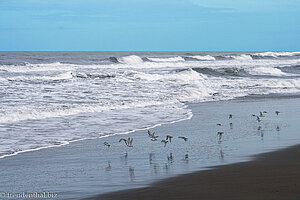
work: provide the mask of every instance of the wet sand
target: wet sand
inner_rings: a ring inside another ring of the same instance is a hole
[[[270,199],[275,200],[300,199],[300,145],[277,151],[258,155],[253,161],[239,163],[214,167],[208,170],[182,175],[157,182],[145,188],[126,190],[93,197],[88,199],[115,200],[142,200],[164,200],[168,199],[211,200],[229,199],[246,200],[266,200]]]

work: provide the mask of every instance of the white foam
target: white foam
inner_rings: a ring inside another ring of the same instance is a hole
[[[157,105],[170,104],[176,103],[176,101],[167,100],[163,102],[159,101],[146,101],[134,102],[125,104],[105,105],[98,104],[92,105],[81,105],[70,107],[59,108],[37,109],[23,109],[2,113],[0,113],[0,123],[8,123],[21,121],[28,120],[38,120],[42,119],[60,117],[80,114],[84,113],[105,112],[103,111],[117,110],[134,108],[138,108]]]
[[[253,75],[262,75],[279,76],[284,76],[288,75],[280,70],[281,69],[270,67],[259,67],[255,68],[251,68],[247,69],[248,72]]]
[[[55,76],[21,76],[7,77],[6,79],[9,81],[28,81],[41,80],[39,81],[48,80],[63,80],[70,79],[74,76],[72,76],[72,72],[65,72],[67,73],[62,73]]]
[[[181,57],[181,56],[178,56],[174,57],[163,58],[155,57],[148,57],[147,59],[151,61],[158,62],[178,62],[185,61],[184,58]]]
[[[143,61],[139,56],[133,55],[129,55],[131,56],[120,57],[122,58],[117,58],[117,59],[120,63],[129,64],[138,64],[143,62]]]
[[[190,56],[188,57],[194,58],[198,60],[205,61],[211,61],[216,60],[215,57],[208,55],[203,56],[199,55],[195,55],[197,56]]]
[[[294,52],[267,52],[257,53],[253,54],[253,55],[269,57],[273,57],[288,56],[293,56],[300,55],[300,52],[298,51]]]
[[[226,56],[224,57],[232,58],[236,60],[247,60],[245,61],[249,60],[253,60],[251,56],[250,55],[242,54],[240,55],[234,55]]]

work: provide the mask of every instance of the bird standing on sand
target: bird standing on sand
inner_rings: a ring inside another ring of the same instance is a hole
[[[183,136],[179,136],[178,138],[183,139],[185,141],[189,140],[188,139],[188,138]]]
[[[229,114],[229,119],[230,119],[234,116],[232,114]]]
[[[167,140],[163,140],[160,142],[164,143],[164,147],[166,147],[166,144],[169,142]]]
[[[169,140],[171,144],[171,141],[173,137],[174,136],[168,135],[166,136],[166,140]]]
[[[108,149],[111,145],[107,142],[104,142],[104,145],[108,147]]]
[[[280,112],[279,111],[275,111],[275,114],[278,116]]]

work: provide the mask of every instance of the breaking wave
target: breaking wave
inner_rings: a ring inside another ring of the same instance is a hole
[[[185,60],[184,58],[180,56],[177,56],[175,57],[162,58],[156,57],[147,57],[148,60],[155,62],[176,62],[185,61]]]

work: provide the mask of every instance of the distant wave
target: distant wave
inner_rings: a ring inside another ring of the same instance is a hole
[[[206,67],[202,68],[194,68],[192,69],[200,73],[213,76],[221,76],[219,77],[226,76],[231,76],[244,77],[250,75],[242,68],[233,67],[219,68],[209,68]]]
[[[139,56],[133,55],[129,55],[131,56],[128,56],[117,58],[117,61],[121,63],[128,64],[134,64],[143,63],[142,57],[141,59]]]
[[[283,72],[279,69],[278,68],[266,67],[258,67],[256,68],[248,68],[247,70],[250,74],[255,75],[262,75],[279,76],[286,76],[287,74]]]
[[[208,55],[203,56],[199,55],[194,55],[196,56],[188,56],[189,58],[193,58],[197,60],[204,61],[212,61],[216,60],[216,58],[212,56]]]
[[[264,52],[252,54],[255,56],[266,57],[283,57],[296,56],[300,55],[300,52],[298,51],[296,52]]]
[[[148,60],[156,62],[176,62],[185,61],[185,60],[184,58],[180,56],[175,56],[177,57],[169,57],[165,58],[155,57],[147,57]]]
[[[230,55],[222,56],[226,58],[231,58],[237,60],[253,60],[251,56],[250,55],[242,54],[240,55]]]

